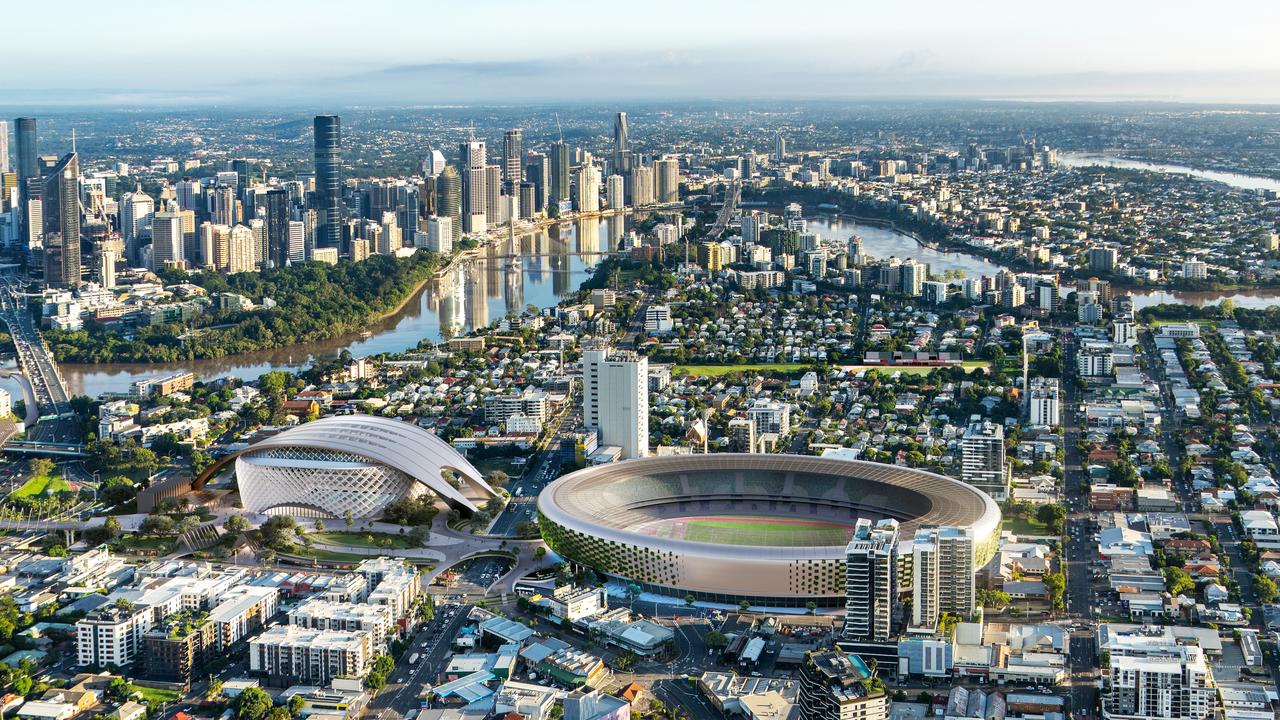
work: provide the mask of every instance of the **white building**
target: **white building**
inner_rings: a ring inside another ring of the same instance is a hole
[[[183,221],[181,212],[165,212],[155,212],[153,219],[151,263],[153,270],[161,270],[169,263],[174,263],[184,261],[184,246]]]
[[[625,207],[625,181],[622,175],[614,174],[606,178],[605,189],[605,194],[606,204],[609,209],[621,209]]]
[[[1003,427],[988,420],[974,420],[966,429],[962,439],[961,450],[961,480],[986,492],[997,500],[1004,500],[1008,496],[1009,474],[1005,459]]]
[[[673,322],[670,307],[666,305],[650,305],[646,307],[645,316],[645,331],[647,335],[665,334],[671,332],[673,326]]]
[[[1203,261],[1192,258],[1183,261],[1182,266],[1182,271],[1183,277],[1187,279],[1198,280],[1207,279],[1207,264]]]
[[[1103,717],[1109,720],[1204,720],[1215,716],[1217,704],[1216,685],[1202,649],[1194,645],[1175,645],[1171,646],[1153,646],[1149,654],[1111,656],[1107,687],[1102,699]]]
[[[585,350],[583,355],[584,421],[587,428],[599,430],[599,444],[620,446],[622,459],[632,459],[647,456],[649,447],[648,358],[630,352],[612,353],[608,347],[596,347]]]
[[[971,530],[951,527],[918,528],[911,544],[912,592],[912,626],[933,628],[943,612],[966,617],[972,614],[976,606],[975,563],[975,540]]]
[[[121,668],[129,666],[137,659],[142,647],[142,635],[153,626],[153,613],[150,607],[109,605],[91,613],[76,623],[77,637],[77,664],[83,666],[113,666]]]
[[[898,601],[897,575],[899,523],[892,519],[881,520],[873,526],[870,520],[861,517],[856,524],[853,536],[846,549],[846,619],[843,633],[846,640],[884,642],[893,638],[895,612]]]
[[[1057,378],[1035,378],[1031,383],[1028,393],[1029,415],[1029,425],[1034,426],[1041,426],[1054,427],[1060,425],[1060,387]]]
[[[293,625],[275,627],[250,640],[249,670],[271,678],[301,684],[323,685],[338,677],[362,677],[367,674],[374,648],[371,632],[362,631],[313,630]]]
[[[426,250],[442,254],[451,254],[453,247],[453,235],[452,218],[447,216],[433,216],[428,219],[427,225],[428,226]]]

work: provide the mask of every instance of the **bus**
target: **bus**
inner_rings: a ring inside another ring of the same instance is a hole
[[[415,666],[420,656],[418,653],[413,653],[409,658],[408,663],[411,666]]]

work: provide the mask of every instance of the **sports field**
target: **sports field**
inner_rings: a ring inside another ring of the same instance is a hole
[[[678,518],[654,521],[634,529],[641,534],[712,544],[773,547],[842,546],[848,542],[853,529],[843,524],[808,519],[765,516],[733,515]]]

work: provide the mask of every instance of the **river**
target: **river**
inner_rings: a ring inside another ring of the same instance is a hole
[[[127,393],[135,380],[189,370],[204,380],[233,376],[251,380],[270,370],[297,370],[307,367],[315,358],[336,356],[346,348],[356,357],[413,350],[422,340],[435,341],[484,327],[530,305],[542,308],[556,305],[562,297],[577,290],[608,251],[617,247],[630,222],[625,217],[607,217],[557,225],[520,237],[522,264],[512,269],[505,258],[480,257],[461,266],[443,279],[427,283],[398,314],[370,326],[367,337],[355,336],[222,358],[170,364],[60,364],[70,394],[95,397],[103,393]],[[487,255],[500,254],[500,250],[490,247]]]
[[[1217,182],[1241,189],[1252,190],[1267,190],[1280,193],[1280,180],[1232,172],[1197,169],[1191,167],[1127,159],[1108,154],[1088,153],[1068,153],[1060,152],[1057,157],[1060,164],[1074,168],[1094,166],[1100,166],[1174,174],[1187,175],[1205,180]]]

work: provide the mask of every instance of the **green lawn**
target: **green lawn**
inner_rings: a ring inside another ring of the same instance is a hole
[[[381,548],[380,541],[391,540],[391,547],[396,549],[416,547],[415,543],[408,537],[387,533],[367,533],[355,531],[350,532],[334,531],[306,533],[315,542],[333,545],[341,545],[364,548]]]
[[[812,366],[801,363],[761,363],[759,364],[718,365],[676,365],[673,369],[673,374],[685,374],[690,376],[717,377],[735,373],[754,372],[765,372],[788,373],[799,371]]]
[[[34,476],[28,480],[20,487],[11,493],[11,497],[18,498],[33,497],[47,494],[52,495],[60,492],[69,491],[70,487],[64,478],[57,476]]]
[[[688,541],[718,544],[781,547],[820,546],[842,546],[848,543],[851,531],[848,527],[815,521],[791,520],[785,518],[744,516],[733,518],[702,518],[685,521],[684,539]]]
[[[298,544],[287,555],[320,561],[351,562],[357,562],[373,556],[366,553],[350,553],[311,547],[311,548]]]
[[[120,536],[114,542],[123,547],[138,550],[153,550],[163,553],[167,553],[173,549],[177,541],[177,537],[144,536],[128,533]]]
[[[1027,519],[1019,517],[1004,516],[1002,523],[1002,528],[1019,535],[1052,536],[1048,526],[1034,519]]]
[[[162,704],[167,703],[171,704],[177,702],[181,694],[177,691],[146,687],[134,684],[130,684],[130,693],[136,693],[140,695],[143,703],[153,708],[159,708]]]

